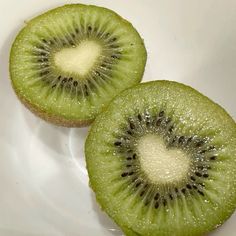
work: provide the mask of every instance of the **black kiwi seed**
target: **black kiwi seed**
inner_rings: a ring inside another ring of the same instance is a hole
[[[40,55],[43,56],[47,56],[47,53],[45,52],[41,52]]]
[[[189,189],[192,189],[192,186],[189,184],[188,184],[185,186]]]
[[[207,174],[203,174],[204,179],[205,178],[208,178],[210,176]]]
[[[95,71],[95,72],[99,77],[101,75],[99,71]]]
[[[145,201],[145,206],[146,206],[150,203],[147,199],[147,201]]]
[[[163,199],[163,205],[166,206],[167,204],[167,203],[166,199]]]
[[[132,166],[132,165],[129,164],[125,166],[128,168]]]
[[[198,166],[196,167],[200,170],[203,170],[204,168],[204,166]]]
[[[160,196],[160,194],[158,193],[156,193],[154,199],[154,200],[158,200]]]
[[[133,179],[132,177],[132,182],[138,181],[137,180],[137,178],[135,176]]]
[[[210,151],[215,149],[215,146],[209,146],[208,149]]]
[[[194,181],[196,181],[196,179],[192,176],[189,178]]]
[[[92,27],[90,26],[88,26],[88,31],[91,31],[92,29]]]
[[[125,158],[128,160],[132,160],[132,157],[127,157],[129,158]]]
[[[198,141],[197,141],[195,145],[196,147],[200,147],[206,143],[202,140]]]
[[[135,152],[132,157],[134,159],[136,159],[137,154],[136,156]]]
[[[45,47],[41,45],[37,46],[38,49],[45,50]]]
[[[185,193],[186,191],[186,189],[184,187],[181,191],[183,192],[181,193]]]
[[[129,176],[127,175],[130,173],[125,172],[120,175],[123,177]]]
[[[141,184],[141,182],[137,182],[139,183],[136,183],[135,187],[139,187]]]
[[[170,138],[169,145],[173,146],[171,145],[174,145],[175,141],[176,143],[176,138],[174,136],[171,140]]]
[[[128,175],[130,176],[134,174],[133,170],[132,172],[129,172]]]
[[[127,136],[125,136],[123,137],[124,141],[125,141],[129,142],[130,140],[131,139]]]
[[[156,210],[159,206],[159,203],[157,201],[154,206]]]
[[[44,64],[40,66],[43,68],[48,68],[49,66],[49,64]]]
[[[62,84],[66,83],[67,82],[67,78],[65,78],[62,80]]]
[[[165,120],[165,124],[168,125],[171,121],[171,119],[170,118],[166,118]]]
[[[110,48],[115,48],[113,49],[118,48],[119,48],[119,45],[113,44],[112,45],[111,43]]]
[[[134,123],[130,121],[129,123],[130,129],[135,129],[135,127]]]
[[[199,177],[202,177],[202,174],[198,172],[195,172],[195,175]]]
[[[138,115],[138,119],[141,123],[142,119],[142,117],[139,113]]]
[[[140,193],[140,197],[142,197],[144,195],[145,191],[143,191]]]
[[[164,111],[162,111],[159,113],[159,117],[163,117],[164,115]]]
[[[210,156],[210,160],[216,160],[216,156],[212,156],[211,158]]]
[[[160,125],[162,121],[163,120],[159,118],[156,122],[156,126],[160,126]]]
[[[117,141],[113,144],[116,146],[121,146],[122,142],[118,141]]]
[[[73,82],[74,87],[77,87],[78,86],[78,82],[76,81]]]
[[[144,189],[146,189],[149,185],[147,183],[144,185]]]
[[[202,150],[198,152],[201,154],[203,154],[207,152],[207,150]]]
[[[190,137],[187,139],[187,144],[191,143],[193,139],[194,138]]]
[[[203,197],[204,195],[204,193],[202,191],[198,190],[198,193],[202,195]]]
[[[69,40],[69,44],[72,46],[75,46],[74,42],[71,40]]]
[[[149,112],[146,112],[145,114],[145,118],[148,119],[150,119],[150,115]]]
[[[200,186],[205,187],[205,184],[203,183],[198,183]]]
[[[181,144],[184,142],[185,138],[184,136],[180,136],[178,142],[179,140],[180,145]]]
[[[110,41],[109,39],[109,42],[114,42],[118,39],[114,37],[114,39],[113,37]]]
[[[48,70],[46,70],[41,72],[40,71],[40,75],[41,77],[46,75],[50,73]]]
[[[85,95],[88,96],[89,96],[88,87],[85,83],[84,87],[85,91]]]
[[[133,134],[131,130],[127,130],[127,133],[131,135]]]
[[[172,132],[174,128],[174,126],[170,126],[168,130],[169,133],[173,133]]]

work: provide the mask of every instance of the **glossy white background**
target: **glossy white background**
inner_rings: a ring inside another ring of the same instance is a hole
[[[0,190],[0,236],[119,236],[123,234],[105,214],[101,212],[88,185],[88,180],[84,160],[83,147],[88,128],[74,129],[59,128],[46,123],[35,117],[18,102],[11,88],[8,78],[8,60],[10,46],[18,30],[23,26],[24,22],[38,14],[51,8],[72,2],[80,2],[104,6],[112,9],[133,23],[144,39],[148,53],[148,60],[144,80],[166,79],[179,81],[190,85],[199,90],[226,108],[231,115],[236,119],[236,26],[236,0],[228,0],[121,0],[113,1],[109,0],[85,1],[39,0],[1,0],[0,5]],[[236,214],[210,236],[236,236]]]

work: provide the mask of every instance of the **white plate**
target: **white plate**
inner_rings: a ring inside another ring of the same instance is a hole
[[[94,195],[89,188],[83,152],[83,147],[88,128],[74,129],[59,128],[46,123],[35,117],[18,102],[11,88],[8,78],[8,59],[10,46],[16,34],[26,20],[44,11],[71,1],[51,0],[9,0],[0,2],[0,100],[1,113],[0,118],[0,186],[1,190],[0,199],[0,236],[91,236],[95,235],[102,236],[122,235],[120,230],[99,208],[94,199]],[[225,107],[232,116],[236,117],[235,95],[236,85],[236,32],[235,28],[236,16],[236,0],[223,1],[213,0],[198,1],[194,0],[130,0],[108,1],[110,0],[84,1],[79,2],[101,5],[112,9],[132,22],[144,39],[148,52],[148,60],[144,80],[166,79],[179,81],[191,85]],[[211,236],[236,236],[236,214],[219,229],[211,234]]]

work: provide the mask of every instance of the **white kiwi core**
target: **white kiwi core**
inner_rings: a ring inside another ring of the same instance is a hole
[[[85,76],[92,68],[98,59],[101,54],[102,50],[102,47],[98,42],[90,40],[83,40],[78,46],[70,48],[64,48],[61,50],[55,53],[54,58],[55,65],[63,71],[69,73],[75,73],[81,76]]]
[[[167,148],[162,138],[156,135],[152,134],[146,134],[138,140],[137,147],[140,158],[140,164],[142,169],[147,176],[151,182],[156,183],[162,184],[175,183],[180,181],[186,178],[190,167],[191,161],[187,154],[183,151],[177,148],[173,148],[167,149]]]

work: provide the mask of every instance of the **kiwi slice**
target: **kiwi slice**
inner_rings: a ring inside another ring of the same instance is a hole
[[[78,4],[70,4],[49,11],[29,21],[16,37],[11,50],[10,61],[10,74],[13,87],[18,97],[29,109],[42,118],[56,124],[66,126],[83,126],[91,123],[96,116],[110,101],[115,96],[123,90],[140,82],[144,71],[146,60],[146,50],[143,41],[138,33],[131,24],[109,9],[95,6]]]
[[[197,91],[180,83],[167,81],[155,81],[141,84],[125,91],[115,98],[104,112],[97,117],[87,138],[85,148],[86,160],[91,186],[95,192],[97,200],[101,206],[108,214],[123,230],[128,235],[157,236],[190,236],[201,235],[212,230],[222,224],[233,212],[236,206],[236,125],[234,120],[227,114],[225,110]]]

